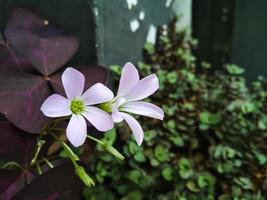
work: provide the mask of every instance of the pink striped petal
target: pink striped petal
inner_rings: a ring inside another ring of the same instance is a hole
[[[80,115],[72,115],[72,116],[67,127],[66,132],[67,137],[71,144],[75,147],[81,146],[85,141],[86,140],[87,132],[87,127],[85,119]]]
[[[136,85],[129,90],[125,96],[125,97],[127,100],[128,101],[136,101],[141,100],[153,94],[159,87],[159,82],[157,76],[154,74],[152,74],[148,76],[139,81]]]
[[[111,90],[101,83],[97,83],[92,86],[82,94],[81,98],[83,99],[86,105],[91,105],[98,104],[110,101],[111,100],[114,98],[113,92]]]
[[[68,99],[72,100],[77,97],[79,97],[82,93],[84,89],[85,78],[83,74],[77,70],[73,68],[69,67],[63,72],[62,77],[62,82]]]
[[[122,112],[120,112],[121,115],[125,120],[131,129],[134,135],[136,141],[138,145],[141,145],[143,140],[144,134],[142,128],[136,119],[130,115]]]
[[[102,131],[107,131],[113,128],[114,124],[114,123],[110,115],[104,111],[96,107],[90,106],[86,106],[85,110],[82,114],[97,130]]]
[[[163,120],[164,116],[164,113],[162,109],[155,105],[151,103],[142,101],[138,101],[136,102],[128,102],[123,105],[121,109],[120,107],[120,111],[123,111],[136,114],[145,116],[158,119]]]
[[[41,107],[41,110],[44,114],[45,115],[49,117],[59,117],[68,116],[72,114],[72,113],[70,109],[70,101],[66,98],[57,94],[52,94],[54,95],[49,96],[44,102]]]
[[[130,89],[136,84],[137,84],[139,80],[139,76],[138,71],[136,68],[132,63],[129,62],[125,64],[122,70],[122,72],[119,85],[118,94],[116,95],[121,96],[122,96]]]

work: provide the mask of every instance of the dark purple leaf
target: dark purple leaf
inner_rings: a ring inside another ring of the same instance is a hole
[[[49,170],[40,176],[36,177],[33,181],[20,191],[16,196],[11,199],[14,200],[56,200],[54,199],[68,200],[81,199],[82,190],[83,188],[83,184],[76,174],[75,174],[73,165],[70,163],[65,163],[65,164],[55,167]],[[10,199],[5,199],[8,200]]]
[[[44,101],[51,93],[48,85],[46,80],[42,77],[20,72],[16,72],[10,71],[0,70],[0,112],[5,115],[7,119],[21,129],[31,133],[39,133],[45,124],[49,120],[41,113],[40,109],[41,105]]]
[[[30,31],[31,30],[37,30],[44,25],[44,20],[46,19],[43,19],[32,12],[30,10],[22,8],[17,8],[15,9],[14,9],[10,15],[9,15],[7,28],[9,29],[20,30]]]
[[[29,11],[24,9],[19,8],[14,10],[9,19],[5,33],[7,40],[11,43],[11,47],[20,55],[30,61],[33,66],[41,73],[45,76],[48,76],[56,71],[64,65],[74,55],[78,48],[79,42],[77,38],[62,35],[61,32],[46,23],[36,15]]]
[[[0,195],[4,191],[13,183],[17,180],[20,175],[20,173],[15,171],[2,169],[1,171],[0,169]]]
[[[35,145],[36,143],[37,137],[36,135],[26,134],[22,131],[15,127],[15,126],[8,122],[0,122],[0,157],[1,159],[5,159],[16,162],[23,166],[25,166],[29,163],[30,163],[34,150]]]
[[[84,66],[80,67],[77,67],[75,68],[85,75],[85,85],[84,89],[86,90],[87,89],[94,84],[99,82],[105,84],[107,84],[109,77],[109,72],[105,67],[95,66]],[[50,78],[50,82],[52,87],[55,92],[64,96],[66,96],[61,80],[62,72],[60,73],[58,73]]]
[[[15,194],[25,186],[25,173],[21,173],[9,170],[0,170],[0,183],[2,188],[0,188],[1,189],[0,194],[0,199],[6,200],[10,200]]]
[[[8,44],[1,44],[1,41],[0,43],[0,69],[13,70],[15,70],[27,72],[33,72],[34,70],[34,69],[29,62],[16,54],[11,48]]]

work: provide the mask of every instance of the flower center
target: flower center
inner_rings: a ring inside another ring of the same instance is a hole
[[[118,97],[120,98],[116,98],[109,102],[100,104],[98,106],[99,108],[107,112],[108,113],[112,113],[114,108],[120,109],[118,108],[127,101],[126,100],[124,97]]]
[[[83,102],[83,101],[75,99],[73,100],[72,101],[70,106],[71,112],[72,110],[72,113],[76,114],[80,114],[84,111],[85,107],[84,103]]]
[[[111,102],[107,102],[107,103],[98,104],[100,105],[98,107],[103,110],[107,112],[107,113],[111,113],[112,111],[112,106]]]

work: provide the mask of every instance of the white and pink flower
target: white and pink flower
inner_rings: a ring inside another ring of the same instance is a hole
[[[114,96],[112,92],[107,87],[100,83],[94,85],[88,89],[83,93],[84,90],[85,78],[83,74],[73,68],[67,68],[64,72],[62,76],[62,81],[65,91],[67,98],[63,96],[56,94],[49,96],[41,106],[41,110],[46,116],[51,117],[58,117],[71,116],[69,123],[66,130],[66,134],[68,139],[73,146],[77,147],[83,144],[86,138],[87,134],[87,129],[86,118],[98,131],[105,131],[109,130],[113,128],[114,123],[111,117],[108,113],[97,107],[93,106],[94,105],[103,103],[111,100]]]
[[[157,76],[154,74],[148,76],[140,80],[138,71],[132,63],[126,63],[122,70],[117,96],[114,97],[113,92],[101,83],[95,84],[83,93],[85,78],[80,72],[72,68],[67,68],[62,75],[62,80],[67,98],[57,94],[52,95],[46,99],[41,107],[41,111],[48,117],[58,117],[71,116],[66,132],[67,137],[73,146],[77,147],[83,144],[86,138],[87,130],[86,119],[95,127],[100,131],[107,131],[113,128],[114,122],[118,123],[125,120],[131,129],[138,144],[141,145],[144,135],[144,133],[141,126],[135,118],[128,113],[136,114],[158,119],[163,120],[164,116],[163,110],[157,106],[151,103],[142,100],[153,94],[159,87],[159,82]]]
[[[163,110],[157,106],[151,103],[145,101],[141,101],[154,93],[159,87],[159,82],[157,77],[154,73],[140,80],[138,71],[132,63],[126,63],[122,70],[117,96],[112,100],[108,103],[102,104],[102,108],[111,113],[113,120],[117,123],[125,120],[131,129],[139,146],[143,142],[144,133],[141,126],[136,119],[128,114],[131,113],[136,114],[158,119],[163,120],[164,116]]]

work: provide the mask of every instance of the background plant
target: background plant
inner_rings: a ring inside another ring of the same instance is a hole
[[[188,200],[213,199],[226,200],[230,199],[239,200],[263,200],[267,194],[267,158],[266,149],[267,135],[266,131],[267,127],[267,81],[262,77],[248,86],[244,77],[244,69],[232,64],[227,64],[222,70],[216,70],[207,63],[195,64],[197,63],[192,51],[196,46],[196,41],[191,38],[184,32],[176,32],[175,20],[166,27],[159,28],[156,45],[146,44],[144,48],[145,62],[138,64],[143,76],[156,72],[160,80],[161,90],[150,100],[164,108],[166,116],[163,124],[158,121],[145,118],[141,118],[145,134],[144,143],[140,148],[133,140],[129,140],[130,132],[127,127],[123,125],[105,134],[104,141],[116,147],[126,155],[127,159],[120,161],[115,159],[104,151],[101,146],[97,146],[97,151],[93,156],[91,162],[91,168],[98,183],[96,187],[84,190],[84,195],[87,200],[121,199],[125,200],[152,199],[164,200],[169,199]],[[112,66],[117,82],[120,72],[120,66]]]

